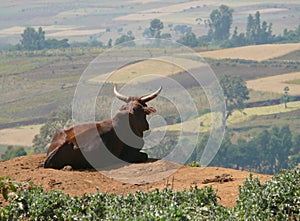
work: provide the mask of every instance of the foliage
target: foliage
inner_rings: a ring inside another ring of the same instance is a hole
[[[232,36],[229,40],[225,41],[220,45],[223,47],[235,47],[249,45],[268,44],[273,43],[300,42],[300,25],[294,30],[290,30],[284,29],[282,35],[277,36],[272,33],[272,23],[268,24],[265,20],[261,22],[259,10],[253,15],[249,14],[247,20],[247,24],[246,33],[242,33],[238,34],[237,28],[236,26]]]
[[[300,168],[296,168],[290,171],[284,170],[276,175],[268,182],[262,185],[258,179],[251,176],[248,180],[246,180],[243,186],[239,188],[239,197],[237,201],[237,205],[233,208],[233,215],[240,220],[299,220],[300,216]]]
[[[53,137],[56,132],[57,131],[65,127],[65,126],[69,126],[71,122],[71,108],[68,106],[64,106],[66,107],[61,107],[61,108],[52,112],[48,121],[41,127],[40,132],[39,134],[34,137],[33,141],[33,145],[34,153],[44,153],[46,150]]]
[[[179,33],[183,35],[184,34],[188,34],[192,33],[192,27],[185,25],[177,25],[174,27],[174,31],[177,33]]]
[[[249,99],[249,92],[245,82],[241,77],[228,75],[224,75],[220,80],[220,84],[223,90],[227,113],[226,114],[226,119],[228,119],[228,117],[232,115],[233,111],[236,110],[242,111],[244,109],[245,105],[245,101]]]
[[[22,37],[20,46],[16,46],[17,49],[33,50],[52,49],[61,48],[65,48],[69,47],[68,40],[68,39],[59,40],[55,39],[45,39],[45,33],[40,26],[37,32],[33,27],[27,27],[21,36]]]
[[[265,20],[261,23],[260,15],[259,11],[257,11],[254,16],[254,17],[250,14],[248,17],[247,27],[246,36],[249,43],[250,44],[264,44],[269,43],[271,42],[273,37],[272,34],[272,23],[268,24]]]
[[[285,106],[285,108],[287,108],[287,104],[289,100],[289,87],[287,86],[285,86],[283,90],[283,95],[282,100]]]
[[[55,191],[45,192],[42,187],[36,187],[31,184],[23,183],[18,184],[12,181],[8,178],[0,178],[0,191],[9,204],[0,209],[0,220],[7,220],[54,220],[233,220],[299,220],[300,216],[300,168],[282,171],[265,184],[261,184],[258,178],[249,177],[239,189],[239,194],[236,205],[232,208],[226,208],[220,205],[217,201],[218,196],[213,190],[211,186],[200,189],[197,187],[192,187],[188,190],[176,191],[169,189],[157,190],[147,193],[139,191],[133,194],[117,195],[106,193],[98,193],[87,195],[80,197],[72,197],[59,191]]]
[[[188,166],[193,167],[200,167],[200,163],[196,161],[194,161],[192,162],[187,164]]]
[[[298,134],[293,136],[288,126],[284,126],[280,128],[274,127],[270,130],[264,130],[249,140],[239,139],[236,144],[233,144],[228,134],[225,137],[222,143],[219,151],[211,163],[212,166],[228,167],[236,169],[253,170],[263,173],[274,174],[278,172],[282,169],[293,168],[299,163],[300,163],[299,158],[300,151],[299,147],[300,141],[300,135]],[[200,144],[196,152],[191,160],[198,162],[201,156],[201,151],[206,143]]]
[[[59,191],[46,192],[40,187],[31,187],[26,190],[17,192],[10,198],[9,205],[0,210],[0,218],[10,220],[28,219],[33,220],[37,217],[41,220],[193,220],[208,219],[222,220],[222,217],[228,217],[228,213],[225,208],[217,203],[217,196],[211,187],[200,189],[196,187],[191,187],[189,191],[184,190],[180,192],[174,191],[170,189],[165,189],[161,191],[157,190],[147,193],[139,191],[134,194],[122,195],[116,195],[105,193],[99,193],[77,197],[71,197]]]
[[[2,196],[5,200],[9,200],[9,196],[13,195],[13,193],[15,193],[19,191],[23,191],[29,186],[33,184],[31,183],[25,182],[21,182],[21,183],[13,181],[8,177],[0,177],[0,192]],[[0,214],[1,215],[1,212]],[[0,217],[1,219],[1,216]]]
[[[208,35],[210,36],[212,40],[220,41],[229,39],[230,33],[230,29],[232,22],[232,17],[233,9],[232,9],[225,5],[221,5],[218,9],[213,10],[210,14],[209,23],[209,27],[210,27]]]
[[[283,42],[300,42],[300,25],[298,25],[298,27],[294,30],[290,30],[284,29],[283,34],[282,36],[278,36],[277,39],[278,41]]]
[[[153,19],[150,24],[150,28],[148,29],[150,29],[151,37],[154,38],[160,38],[161,34],[161,30],[164,28],[163,21],[162,23],[160,19]]]
[[[135,43],[132,41],[136,38],[134,36],[128,35],[122,35],[121,37],[116,39],[115,44],[115,45],[122,44],[126,44],[126,46],[130,46],[131,47],[135,46]]]
[[[177,41],[177,42],[186,46],[193,47],[195,47],[199,45],[199,41],[195,34],[192,32],[190,33],[188,33],[183,36],[178,40]]]
[[[2,160],[7,160],[11,159],[15,157],[27,155],[26,151],[25,151],[24,147],[20,147],[8,146],[8,147],[5,152],[5,153],[1,155]]]

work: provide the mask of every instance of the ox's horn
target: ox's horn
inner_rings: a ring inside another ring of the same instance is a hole
[[[139,99],[142,101],[146,103],[147,102],[153,99],[158,96],[158,95],[162,89],[162,86],[160,86],[160,88],[154,92],[148,95],[143,96]]]
[[[129,98],[128,96],[123,95],[118,92],[116,86],[114,86],[114,93],[117,98],[125,102],[127,102]]]

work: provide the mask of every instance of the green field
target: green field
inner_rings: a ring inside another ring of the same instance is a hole
[[[276,105],[270,106],[259,107],[247,108],[242,111],[244,112],[235,111],[232,116],[228,118],[227,124],[229,128],[239,124],[243,122],[247,122],[251,120],[255,120],[256,117],[263,116],[273,115],[278,114],[292,112],[300,109],[300,102],[288,102],[288,108],[285,108],[283,104]],[[165,129],[172,131],[179,131],[183,129],[188,132],[195,132],[195,129],[201,124],[199,128],[199,132],[210,132],[212,124],[212,119],[221,119],[221,117],[217,114],[208,113],[203,115],[196,119],[194,119],[184,122],[177,124],[170,125]],[[156,128],[156,130],[160,130],[163,128]],[[219,121],[214,123],[220,123]]]
[[[285,83],[292,84],[300,84],[300,79],[296,79],[294,80],[293,80],[285,82]]]

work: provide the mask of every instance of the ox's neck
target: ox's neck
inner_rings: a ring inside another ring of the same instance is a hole
[[[143,138],[143,132],[138,132],[134,131],[130,125],[129,115],[127,111],[120,111],[120,112],[116,114],[116,116],[112,119],[112,123],[113,129],[115,132],[117,136],[125,145],[139,149],[143,148],[144,143]]]

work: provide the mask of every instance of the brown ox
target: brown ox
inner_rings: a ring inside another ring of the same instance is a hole
[[[161,92],[161,87],[152,94],[144,96],[125,96],[119,93],[114,86],[114,92],[115,96],[126,103],[113,118],[99,122],[76,125],[66,129],[58,131],[54,137],[48,150],[46,160],[44,164],[44,168],[51,168],[60,169],[68,165],[74,169],[103,168],[125,161],[131,163],[145,162],[148,158],[147,154],[140,152],[144,144],[143,137],[143,132],[150,128],[145,116],[157,111],[152,107],[147,107],[146,103],[156,97]]]

